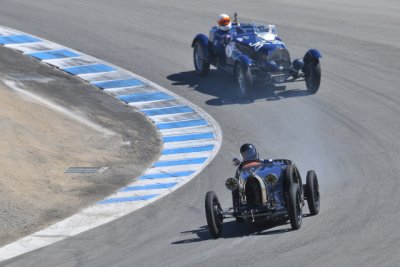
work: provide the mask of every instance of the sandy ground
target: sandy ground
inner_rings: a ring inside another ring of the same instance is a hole
[[[24,83],[27,79],[14,79],[27,74],[23,69],[10,71],[0,74],[0,180],[0,246],[5,244],[72,214],[81,208],[100,199],[133,179],[159,155],[159,141],[155,130],[149,131],[148,126],[143,128],[143,133],[132,132],[120,126],[109,130],[113,123],[113,118],[102,116],[92,119],[95,115],[62,105],[40,93],[41,85],[45,84],[47,89],[54,90],[62,86],[55,77],[37,79],[32,87],[36,87],[36,91],[32,91],[31,85]],[[110,168],[102,174],[66,174],[65,169],[72,166],[105,166]],[[22,61],[26,60],[17,53],[13,54],[1,47],[3,56],[12,57],[17,56]],[[150,148],[146,148],[143,140],[132,138],[148,134]],[[7,85],[10,80],[20,89],[34,95],[26,95]],[[41,64],[41,68],[51,68],[30,59],[29,64]],[[37,96],[50,102],[44,103],[31,96]],[[137,149],[137,145],[144,146],[143,150]],[[141,151],[148,156],[136,155]],[[72,83],[80,83],[75,79]],[[97,90],[91,87],[87,90]]]

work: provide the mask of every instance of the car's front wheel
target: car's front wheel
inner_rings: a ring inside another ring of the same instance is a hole
[[[223,218],[222,209],[218,199],[216,195],[213,191],[209,191],[206,195],[205,202],[205,207],[207,222],[210,233],[213,238],[218,238],[221,236],[222,232],[222,226]]]
[[[297,230],[301,227],[303,214],[302,213],[302,199],[300,189],[298,184],[297,183],[293,183],[289,189],[289,193],[287,207],[289,217],[292,229]]]
[[[235,81],[237,85],[238,93],[241,97],[245,97],[250,95],[253,85],[253,81],[251,72],[249,67],[244,66],[240,63],[237,63],[235,69]]]
[[[206,51],[204,51],[205,48],[203,47],[199,41],[197,41],[194,45],[193,56],[194,62],[194,66],[196,71],[198,75],[202,76],[206,76],[207,75],[210,68],[210,63],[209,63],[207,58],[206,57]]]
[[[314,61],[310,61],[306,63],[304,67],[305,81],[307,88],[308,91],[312,94],[314,94],[319,90],[321,78],[321,69],[320,62],[315,60]]]

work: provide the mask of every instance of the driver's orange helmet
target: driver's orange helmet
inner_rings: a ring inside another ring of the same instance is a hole
[[[220,14],[217,23],[218,21],[218,28],[222,30],[227,31],[231,29],[232,25],[230,18],[227,14]]]

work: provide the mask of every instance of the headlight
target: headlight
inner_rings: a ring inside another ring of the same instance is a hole
[[[237,179],[233,178],[229,178],[227,179],[225,184],[228,189],[228,190],[232,191],[238,189],[239,185],[239,183]]]

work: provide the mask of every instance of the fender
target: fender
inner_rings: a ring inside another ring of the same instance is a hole
[[[252,66],[252,60],[248,57],[244,55],[240,55],[239,57],[234,58],[236,63],[234,64],[233,73],[233,75],[236,75],[235,70],[236,70],[235,65],[236,67],[236,64],[241,64],[244,68],[246,70]]]
[[[193,39],[191,47],[195,47],[194,46],[196,42],[199,42],[205,52],[205,58],[210,62],[211,57],[210,59],[209,48],[210,46],[208,37],[206,35],[202,34],[197,34],[195,38]]]
[[[310,61],[314,60],[318,62],[321,58],[322,60],[322,56],[321,54],[318,50],[314,49],[309,49],[311,50],[308,50],[304,57],[304,62],[306,63]]]
[[[252,63],[252,60],[248,57],[245,55],[241,55],[236,59],[246,68],[251,67]]]

